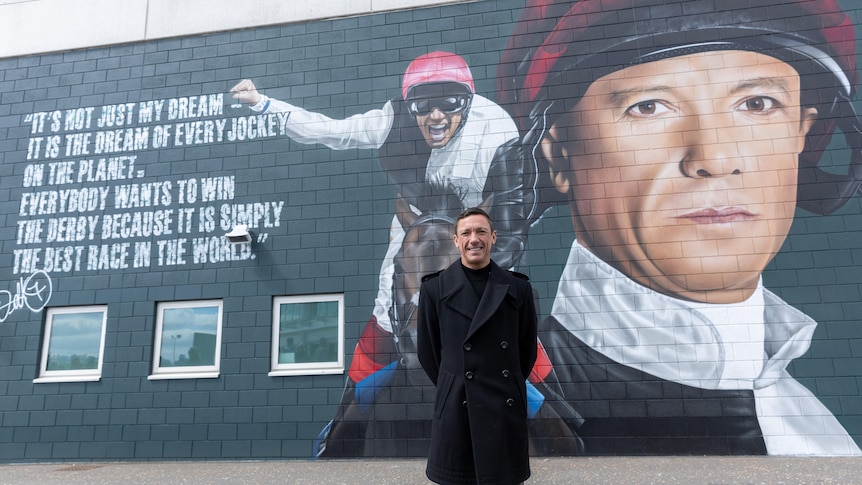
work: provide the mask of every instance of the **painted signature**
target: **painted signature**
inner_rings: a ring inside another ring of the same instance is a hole
[[[10,314],[17,310],[27,307],[33,312],[40,312],[48,303],[52,294],[52,282],[48,273],[43,270],[39,270],[26,277],[22,276],[16,284],[16,292],[13,294],[6,290],[0,290],[0,323],[4,322]]]

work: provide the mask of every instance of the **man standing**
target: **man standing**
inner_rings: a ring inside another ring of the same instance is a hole
[[[536,359],[537,320],[531,285],[526,276],[504,270],[491,260],[491,249],[496,241],[496,233],[487,214],[482,209],[470,208],[461,213],[456,222],[454,241],[460,252],[460,259],[446,269],[423,278],[420,294],[417,337],[419,362],[436,387],[436,394],[426,475],[435,483],[520,483],[530,476],[527,428],[527,405],[525,380]]]

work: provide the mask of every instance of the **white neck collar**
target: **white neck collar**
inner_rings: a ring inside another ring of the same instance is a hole
[[[780,375],[789,360],[780,363],[779,369],[765,365],[764,340],[766,334],[764,322],[764,291],[761,280],[754,294],[744,302],[728,305],[691,303],[658,293],[635,282],[599,258],[575,241],[560,282],[551,314],[561,325],[586,344],[613,360],[664,379],[700,388],[717,389],[751,389],[760,385],[755,381],[766,377],[767,369],[771,380]],[[814,324],[807,318],[804,324],[812,328],[799,338],[806,348]],[[745,321],[741,326],[718,325],[712,320],[721,318],[734,322]]]

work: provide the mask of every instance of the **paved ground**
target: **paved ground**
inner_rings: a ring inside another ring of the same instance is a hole
[[[303,460],[208,462],[61,463],[43,464],[0,465],[0,484],[170,484],[266,484],[277,483],[302,485],[354,484],[397,485],[430,483],[424,478],[424,460],[375,460],[331,460],[309,461]],[[629,485],[654,484],[682,484],[705,485],[732,484],[862,484],[862,458],[716,457],[643,457],[603,458],[532,458],[533,475],[528,484],[542,485],[597,484]]]

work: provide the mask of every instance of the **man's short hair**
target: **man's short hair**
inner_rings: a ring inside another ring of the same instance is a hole
[[[456,230],[458,225],[461,220],[474,215],[479,215],[483,216],[488,220],[490,227],[492,231],[494,230],[493,226],[493,222],[490,217],[485,210],[478,207],[472,207],[464,210],[460,213],[456,219],[455,224]]]

